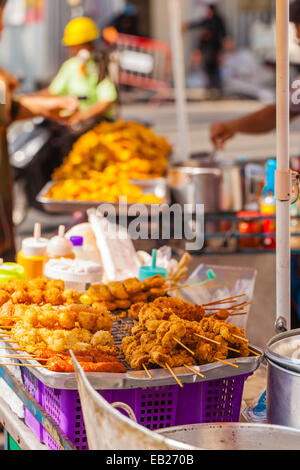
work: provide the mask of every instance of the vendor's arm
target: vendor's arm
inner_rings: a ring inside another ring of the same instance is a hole
[[[276,105],[269,105],[261,110],[241,118],[225,122],[216,122],[211,125],[210,134],[211,139],[215,146],[222,149],[225,142],[233,137],[238,133],[249,134],[257,134],[269,132],[276,128]]]
[[[99,102],[94,105],[93,105],[86,109],[77,111],[69,118],[67,120],[68,125],[73,126],[81,122],[83,122],[93,118],[95,118],[101,115],[107,110],[108,110],[112,104],[111,100],[107,102]]]
[[[60,120],[60,112],[68,109],[73,110],[77,108],[78,104],[77,100],[74,98],[66,96],[56,97],[47,97],[39,95],[22,95],[14,98],[12,105],[13,117],[12,115],[13,120],[20,120],[29,119],[36,116],[40,116],[55,120]]]
[[[113,104],[117,101],[118,96],[117,91],[115,86],[111,80],[106,78],[97,86],[97,96],[98,100],[96,103],[85,109],[80,110],[73,114],[68,120],[68,125],[73,126],[81,122],[87,121],[87,120],[98,117],[104,114],[110,107]]]

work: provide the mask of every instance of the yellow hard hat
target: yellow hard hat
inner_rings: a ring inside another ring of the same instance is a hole
[[[87,17],[79,17],[72,20],[66,25],[62,42],[66,46],[74,46],[91,42],[95,40],[100,36],[100,32],[94,21]]]

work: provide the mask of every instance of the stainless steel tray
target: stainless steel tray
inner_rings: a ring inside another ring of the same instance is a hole
[[[168,371],[159,368],[150,370],[151,374],[153,378],[151,380],[144,371],[132,371],[121,355],[119,357],[127,368],[129,370],[124,373],[87,373],[90,382],[95,389],[100,390],[142,388],[147,387],[164,386],[176,384],[176,382]],[[208,380],[215,380],[223,378],[239,376],[253,373],[260,365],[262,357],[254,356],[234,359],[229,361],[239,365],[239,369],[219,362],[201,365],[201,372],[207,377],[204,379],[183,367],[175,368],[173,370],[183,383],[187,383],[204,382]],[[75,373],[57,373],[50,371],[46,368],[32,368],[28,367],[33,375],[49,387],[59,389],[69,389],[73,390],[77,389],[77,385]],[[114,322],[114,326],[112,332],[116,345],[120,344],[123,337],[130,334],[127,328],[133,326],[133,320],[128,318],[124,319],[118,319]],[[37,361],[20,360],[20,362],[28,364],[38,364]],[[2,343],[0,340],[0,346],[16,346],[16,344]],[[251,345],[252,349],[262,355],[262,351],[258,348]],[[12,354],[17,355],[16,351],[6,350],[5,355]],[[194,366],[195,370],[199,370],[199,366]],[[25,355],[21,351],[19,355]],[[16,369],[21,369],[17,365]],[[0,356],[5,353],[1,352]],[[3,361],[1,358],[0,365]]]
[[[57,181],[50,181],[45,185],[37,196],[36,199],[43,207],[47,212],[56,213],[72,213],[76,211],[85,212],[91,208],[97,208],[103,204],[111,204],[115,209],[117,215],[121,206],[117,203],[110,203],[106,201],[89,201],[67,200],[57,200],[46,197],[48,192]],[[166,204],[170,203],[169,193],[167,184],[165,178],[157,178],[155,179],[139,181],[141,180],[132,180],[132,182],[140,187],[144,194],[155,194],[156,196],[164,199]],[[149,214],[153,205],[149,204],[141,205],[147,208]],[[133,204],[128,204],[127,206],[128,210]],[[160,212],[164,209],[161,207]],[[134,204],[135,207],[138,204]]]

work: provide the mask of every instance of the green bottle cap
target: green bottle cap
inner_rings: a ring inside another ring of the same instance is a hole
[[[159,275],[166,279],[167,279],[168,275],[168,272],[166,268],[164,268],[156,266],[156,262],[157,250],[155,249],[156,250],[152,250],[152,265],[150,266],[144,266],[140,267],[139,274],[139,280],[142,281],[147,278],[152,277],[156,275]]]

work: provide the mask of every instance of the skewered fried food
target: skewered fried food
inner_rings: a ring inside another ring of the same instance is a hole
[[[79,303],[79,293],[72,289],[65,289],[64,281],[58,280],[35,279],[33,280],[27,281],[16,279],[12,279],[6,283],[0,283],[0,306],[9,301],[15,304],[32,304],[41,305],[49,303],[53,305],[67,305],[75,303]]]
[[[79,358],[78,360],[79,364],[85,372],[99,372],[118,373],[122,373],[126,372],[125,366],[120,362],[90,362]],[[45,367],[54,372],[69,373],[74,372],[74,368],[72,358],[70,357],[53,356],[46,361]]]
[[[240,356],[249,356],[248,344],[242,340],[245,334],[243,330],[213,316],[209,317],[203,317],[205,312],[201,306],[196,306],[176,298],[161,298],[151,303],[132,306],[133,313],[138,315],[138,321],[131,330],[132,336],[123,339],[121,347],[127,361],[133,369],[140,369],[144,366],[167,364],[171,367],[198,364],[203,364],[225,359],[229,356],[229,349],[230,345],[238,346]]]
[[[141,282],[136,278],[129,278],[125,280],[124,281],[124,286],[126,290],[129,295],[135,294],[139,292],[141,288]]]
[[[153,305],[157,306],[162,309],[171,309],[173,313],[182,318],[192,321],[199,321],[203,318],[205,314],[205,310],[199,305],[195,305],[191,303],[183,301],[182,299],[175,297],[160,297],[153,301]]]
[[[107,285],[103,284],[96,284],[91,286],[87,291],[87,292],[81,295],[80,300],[82,303],[95,306],[105,306],[109,311],[120,310],[126,310],[133,304],[140,302],[146,302],[150,300],[153,300],[166,294],[166,280],[160,276],[154,276],[143,281],[140,281],[136,278],[132,278],[128,279],[123,282],[109,282]]]
[[[36,328],[58,328],[71,329],[75,328],[77,324],[82,328],[95,332],[99,330],[111,330],[113,323],[112,317],[106,309],[102,307],[95,308],[82,305],[75,305],[57,307],[50,305],[45,305],[41,307],[35,306],[26,306],[23,310],[22,321]]]
[[[113,281],[115,282],[109,282],[108,284],[108,288],[113,298],[122,300],[130,298],[125,288],[122,283],[118,281]]]
[[[59,329],[37,328],[32,327],[27,323],[20,321],[11,328],[11,335],[12,341],[15,342],[27,352],[30,353],[34,352],[37,348],[48,348],[58,352],[63,352],[71,349],[75,351],[86,351],[94,348],[95,349],[112,354],[116,354],[116,348],[110,332],[106,331],[101,336],[99,331],[94,335],[86,329],[77,327],[70,330]]]
[[[165,286],[165,280],[162,276],[158,275],[157,275],[147,278],[143,281],[142,282],[142,290],[148,290],[154,288],[163,288],[161,287]]]
[[[91,350],[88,352],[75,352],[74,355],[85,372],[117,372],[121,373],[126,371],[125,366],[115,356],[95,350]],[[36,360],[47,359],[45,366],[50,370],[56,372],[74,372],[73,362],[69,353],[59,354],[51,349],[35,349],[35,355],[38,359]]]

